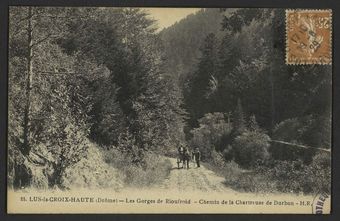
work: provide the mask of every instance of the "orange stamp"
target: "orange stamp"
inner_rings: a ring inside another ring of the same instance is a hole
[[[332,10],[309,10],[297,9],[295,10],[286,10],[286,64],[331,64],[332,60]]]

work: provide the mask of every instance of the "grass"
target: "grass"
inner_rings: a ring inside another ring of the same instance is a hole
[[[263,164],[255,166],[250,170],[244,170],[236,163],[232,161],[220,163],[203,164],[208,168],[215,172],[221,176],[225,177],[225,185],[237,191],[244,192],[269,193],[293,193],[314,194],[323,191],[330,191],[331,183],[331,173],[329,160],[329,156],[325,156],[321,154],[314,156],[312,163],[307,165],[300,161],[280,161],[270,160],[268,164]]]
[[[143,166],[132,164],[129,156],[123,154],[117,150],[113,149],[106,151],[106,162],[110,164],[114,167],[118,169],[124,178],[124,182],[126,186],[137,187],[151,187],[158,184],[162,182],[169,176],[172,166],[171,162],[167,159],[163,158],[157,154],[149,153],[145,153]]]
[[[102,151],[97,145],[92,143],[89,148],[87,152],[86,156],[73,166],[67,169],[65,173],[63,178],[64,184],[67,188],[71,189],[80,188],[92,189],[105,188],[105,189],[109,188],[114,190],[118,190],[123,187],[123,177],[117,169],[113,167],[105,161],[105,155]]]

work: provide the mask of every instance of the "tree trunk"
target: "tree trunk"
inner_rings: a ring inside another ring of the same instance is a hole
[[[276,116],[275,109],[275,97],[274,82],[273,69],[271,65],[270,70],[270,80],[271,96],[271,123],[270,134],[272,135],[275,125],[275,114]]]
[[[28,7],[28,16],[27,37],[27,43],[28,47],[27,60],[27,68],[26,85],[26,89],[25,93],[26,101],[24,109],[24,113],[23,138],[23,146],[21,150],[23,154],[27,156],[29,154],[30,150],[31,149],[29,140],[30,126],[30,101],[32,85],[33,65],[33,54],[32,47],[33,43],[32,36],[33,38],[32,19],[33,14],[32,11],[32,7]]]

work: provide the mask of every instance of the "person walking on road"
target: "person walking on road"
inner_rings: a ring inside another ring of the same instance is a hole
[[[197,165],[197,167],[200,167],[200,159],[201,155],[200,157],[200,152],[198,147],[196,147],[192,153],[192,156]]]

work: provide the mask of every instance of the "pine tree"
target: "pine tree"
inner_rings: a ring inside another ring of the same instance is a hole
[[[96,82],[97,86],[92,90],[95,90],[95,95],[94,99],[95,101],[93,110],[91,112],[92,117],[91,136],[97,143],[105,146],[118,145],[118,138],[121,132],[126,126],[126,120],[117,98],[117,95],[119,88],[107,78],[102,78],[104,79],[100,79]]]
[[[244,116],[243,110],[242,106],[241,101],[242,100],[238,99],[236,108],[233,115],[234,115],[233,124],[233,132],[235,136],[242,134],[246,129],[245,121]]]
[[[202,117],[206,113],[213,111],[214,107],[212,103],[211,104],[208,96],[211,92],[211,87],[217,86],[218,83],[215,77],[218,61],[217,39],[215,35],[211,33],[207,35],[203,44],[201,47],[201,57],[198,64],[197,71],[195,71],[190,79],[190,84],[189,82],[188,88],[185,94],[185,99],[188,111],[190,115],[190,121],[189,123],[193,126],[197,125],[197,120]],[[215,79],[212,81],[210,80]]]
[[[259,132],[260,128],[256,120],[256,119],[255,115],[251,115],[249,119],[248,128],[249,130],[255,132]]]
[[[153,21],[148,18],[143,10],[135,9],[104,9],[96,14],[100,19],[77,20],[73,26],[77,28],[70,35],[70,42],[64,46],[77,45],[73,49],[92,57],[95,61],[104,65],[110,70],[107,78],[108,84],[103,83],[95,89],[95,100],[94,123],[92,127],[92,137],[100,136],[95,139],[107,144],[114,143],[123,126],[129,128],[129,133],[133,134],[137,146],[142,149],[161,148],[176,137],[173,133],[180,131],[182,127],[181,104],[181,99],[170,76],[164,73],[162,45],[153,27]],[[180,127],[176,132],[173,128],[175,123]],[[77,29],[83,25],[87,25],[85,29]],[[102,21],[116,21],[107,23]]]

